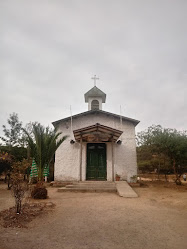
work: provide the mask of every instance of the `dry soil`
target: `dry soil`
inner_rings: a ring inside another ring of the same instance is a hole
[[[187,242],[187,186],[180,187],[176,188],[175,185],[168,184],[148,183],[149,187],[143,188],[134,188],[140,198],[123,198],[113,193],[58,193],[56,188],[48,188],[49,194],[49,199],[43,202],[52,202],[56,204],[55,208],[51,211],[41,215],[28,224],[28,228],[4,228],[0,225],[0,249],[98,249],[124,249],[128,248],[135,249],[182,249],[186,248]],[[9,191],[1,183],[0,188],[0,210],[10,207],[14,204]]]

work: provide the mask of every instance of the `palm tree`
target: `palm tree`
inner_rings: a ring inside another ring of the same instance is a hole
[[[38,177],[40,182],[43,178],[43,173],[45,166],[49,164],[52,160],[55,153],[55,152],[61,144],[67,137],[68,136],[64,136],[61,138],[58,137],[62,134],[59,131],[57,134],[56,130],[52,130],[48,127],[46,127],[46,128],[39,123],[34,123],[32,129],[32,134],[30,134],[24,129],[23,129],[27,136],[27,141],[31,151],[31,155],[35,160],[37,166],[38,172]]]

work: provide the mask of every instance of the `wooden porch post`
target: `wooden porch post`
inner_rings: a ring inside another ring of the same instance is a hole
[[[115,178],[114,177],[114,147],[113,136],[112,138],[112,145],[111,143],[112,147],[112,180],[113,182]]]
[[[81,134],[80,145],[80,181],[82,181],[82,136]]]

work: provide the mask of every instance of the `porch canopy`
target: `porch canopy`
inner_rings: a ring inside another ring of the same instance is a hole
[[[79,129],[73,131],[74,135],[76,141],[80,142],[82,139],[82,142],[113,142],[117,141],[123,132],[119,130],[111,128],[112,127],[105,126],[98,123],[97,123],[94,125],[90,126]]]

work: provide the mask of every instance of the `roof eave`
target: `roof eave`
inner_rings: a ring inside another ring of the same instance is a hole
[[[95,98],[99,97],[102,98],[102,103],[105,103],[106,101],[106,94],[102,95],[103,96],[97,95],[93,95],[87,96],[85,93],[85,102],[88,103],[88,99],[89,97],[94,98],[95,96]]]
[[[120,116],[121,115],[111,113],[109,112],[104,111],[100,110],[91,110],[89,111],[88,111],[74,115],[73,114],[72,118],[77,118],[77,117],[86,115],[94,113],[101,113],[106,115],[110,115],[116,117],[116,118],[120,118]],[[122,120],[124,120],[128,121],[132,123],[136,126],[140,121],[138,120],[133,119],[123,116],[121,116],[122,118]],[[70,117],[65,117],[67,118],[62,119],[52,122],[53,126],[55,127],[60,123],[63,121],[67,121],[67,120],[71,119],[71,115]]]

